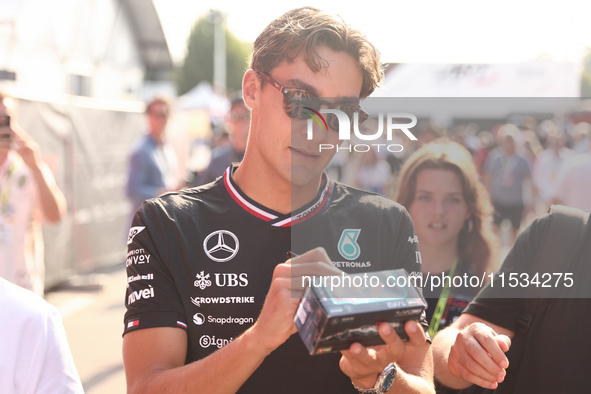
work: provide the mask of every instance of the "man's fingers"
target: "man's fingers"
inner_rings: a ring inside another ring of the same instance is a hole
[[[375,350],[365,347],[358,343],[354,343],[350,346],[348,351],[342,351],[343,356],[348,360],[351,367],[350,373],[354,374],[355,376],[348,375],[353,378],[366,376],[372,373],[377,373],[381,371],[380,367]]]
[[[426,340],[426,336],[423,328],[418,321],[410,320],[405,323],[405,330],[410,340],[405,345],[416,346],[421,346],[425,344]]]
[[[500,348],[496,338],[497,334],[487,326],[483,329],[477,329],[472,332],[459,331],[458,337],[462,337],[462,339],[466,341],[466,348],[470,355],[490,372],[495,375],[500,372],[500,368],[506,368],[510,365],[504,352]]]
[[[479,332],[472,334],[464,332],[458,333],[458,337],[463,344],[463,346],[467,353],[479,364],[492,375],[495,376],[499,375],[502,371],[503,367],[500,366],[497,361],[500,357],[505,358],[504,354],[500,349],[494,337],[488,333]],[[492,358],[493,353],[497,358]]]
[[[495,382],[502,381],[505,375],[505,371],[499,368],[497,372],[491,372],[484,368],[484,366],[477,360],[473,358],[471,354],[466,351],[466,349],[455,345],[451,347],[449,360],[456,360],[461,366],[460,371],[465,369],[472,374],[480,378],[489,382]],[[475,384],[477,382],[471,381]]]
[[[511,345],[511,339],[505,335],[498,335],[496,338],[498,344],[502,351],[506,353],[509,349]],[[507,366],[508,368],[508,363]]]
[[[478,385],[485,388],[496,389],[498,385],[495,381],[483,379],[483,378],[471,372],[456,358],[452,358],[450,354],[449,362],[449,366],[450,370],[467,381]]]

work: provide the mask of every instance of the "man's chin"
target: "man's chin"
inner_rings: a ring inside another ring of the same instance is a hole
[[[290,180],[292,187],[304,187],[313,184],[317,185],[317,183],[319,180],[323,169],[310,168],[303,166],[296,166],[292,165],[291,169]]]

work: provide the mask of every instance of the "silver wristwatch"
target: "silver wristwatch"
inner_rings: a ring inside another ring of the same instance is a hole
[[[360,394],[383,394],[387,392],[392,386],[396,377],[397,373],[397,369],[395,363],[390,363],[378,377],[376,382],[373,388],[367,389],[360,388],[356,386],[355,387]]]

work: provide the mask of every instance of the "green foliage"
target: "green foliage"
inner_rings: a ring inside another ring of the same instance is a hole
[[[581,76],[581,97],[586,97],[591,98],[591,48],[587,47],[585,51],[585,54],[582,61],[583,65],[583,70]]]
[[[198,19],[192,29],[187,45],[187,52],[184,61],[175,71],[174,79],[177,87],[177,93],[182,96],[203,80],[208,81],[213,84],[214,68],[214,27],[206,14]],[[229,92],[241,89],[242,78],[248,66],[248,60],[252,49],[251,44],[242,41],[226,28],[226,54],[227,88]]]

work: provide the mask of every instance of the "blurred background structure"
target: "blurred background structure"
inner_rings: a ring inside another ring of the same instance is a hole
[[[56,285],[75,272],[86,272],[102,266],[120,263],[125,257],[125,232],[129,215],[129,204],[123,192],[129,150],[132,143],[143,131],[144,88],[151,83],[169,79],[172,68],[172,62],[156,10],[150,1],[28,1],[7,1],[2,7],[0,33],[0,88],[14,98],[19,124],[32,135],[41,146],[45,159],[56,174],[56,179],[68,202],[68,214],[60,224],[44,227],[46,251],[46,288]]]

